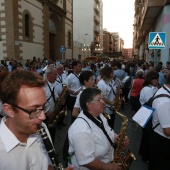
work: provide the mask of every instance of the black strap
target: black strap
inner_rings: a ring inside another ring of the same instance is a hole
[[[63,83],[62,79],[62,75],[59,75],[57,76],[58,80],[55,80],[58,82],[62,84]]]
[[[157,123],[152,129],[154,130],[156,127],[160,125],[160,123]]]
[[[111,91],[112,91],[114,95],[116,95],[114,90],[111,84],[107,84],[111,87]]]
[[[91,130],[91,127],[89,123],[88,124],[87,120],[82,117],[78,117],[76,118],[80,118],[86,121],[90,128]]]
[[[170,95],[170,91],[164,86],[163,87]]]
[[[105,129],[102,121],[99,115],[98,118],[101,122],[100,122],[93,117],[89,112],[85,111],[84,110],[84,114],[93,122],[100,128],[101,128],[103,132],[106,136],[110,143],[113,148],[116,148],[116,144],[114,143],[113,142],[110,138]]]
[[[156,96],[155,97],[156,92],[155,91],[154,97],[152,101],[152,102],[157,98],[162,97],[166,97],[170,98],[170,96],[166,94],[160,94]],[[152,129],[154,130],[156,127],[160,125],[160,123],[157,123]],[[163,87],[169,94],[170,92],[164,85]]]
[[[76,118],[80,118],[86,121],[86,122],[89,126],[91,130],[91,127],[89,123],[88,124],[87,120],[82,117],[78,117]],[[69,154],[69,156],[73,156],[75,153],[76,152],[71,152],[73,153]],[[67,136],[68,138],[68,135]]]
[[[53,98],[54,103],[56,103],[54,91],[54,87],[53,90],[51,89],[48,83],[47,84],[50,90],[51,94],[51,96],[46,100],[48,101],[52,96]]]
[[[74,74],[78,79],[79,81],[79,78],[77,74],[73,73],[71,74]]]

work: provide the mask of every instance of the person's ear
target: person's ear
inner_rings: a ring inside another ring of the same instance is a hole
[[[89,81],[84,80],[84,85],[87,85],[85,84]]]
[[[91,102],[87,102],[86,105],[88,110],[91,106]]]
[[[12,106],[10,104],[4,103],[3,105],[3,109],[6,114],[10,117],[13,118],[14,114],[14,112]]]

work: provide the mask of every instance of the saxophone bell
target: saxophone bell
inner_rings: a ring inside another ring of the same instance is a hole
[[[124,170],[129,170],[129,168],[132,162],[137,160],[134,154],[129,150],[128,150],[127,154],[126,154],[122,163],[123,169]]]

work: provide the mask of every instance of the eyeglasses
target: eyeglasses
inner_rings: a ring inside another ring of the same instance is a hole
[[[105,98],[101,98],[99,99],[95,99],[90,102],[100,101],[98,102],[103,102],[103,99]]]
[[[30,115],[28,116],[32,119],[36,118],[37,117],[41,114],[42,110],[45,114],[47,112],[50,106],[48,103],[48,105],[44,105],[42,109],[37,109],[30,111],[27,110],[23,108],[16,105],[12,105],[12,104],[10,105],[21,110]]]

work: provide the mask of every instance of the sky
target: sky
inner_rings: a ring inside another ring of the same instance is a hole
[[[110,32],[119,32],[120,38],[122,38],[124,41],[124,48],[132,48],[133,38],[133,30],[134,12],[134,1],[136,0],[103,0],[103,28]]]

